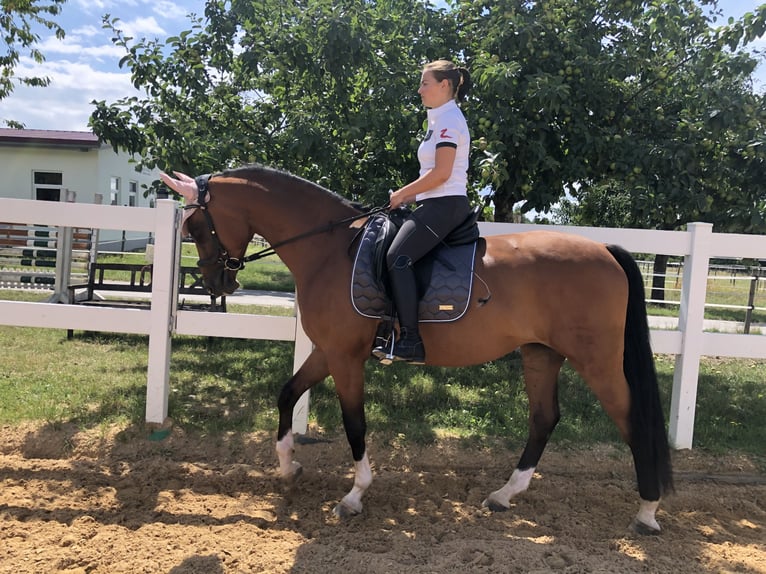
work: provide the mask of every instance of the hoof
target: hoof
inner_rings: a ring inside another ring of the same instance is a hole
[[[302,464],[294,461],[291,464],[290,471],[282,476],[283,479],[286,483],[291,484],[297,481],[301,476],[303,472]]]
[[[341,519],[348,519],[359,514],[361,511],[355,510],[343,502],[342,501],[337,504],[333,510],[334,515]]]
[[[499,502],[490,498],[489,498],[482,502],[482,507],[487,508],[493,512],[504,512],[509,510],[511,508],[508,506],[506,506]]]
[[[655,536],[661,534],[661,530],[657,527],[653,527],[644,523],[634,519],[631,524],[630,529],[635,533],[642,536]]]

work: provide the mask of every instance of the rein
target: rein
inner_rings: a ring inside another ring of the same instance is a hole
[[[245,263],[258,260],[276,254],[276,249],[285,245],[316,235],[328,232],[342,225],[377,214],[388,209],[388,205],[377,207],[365,212],[336,221],[331,221],[324,225],[289,238],[242,258],[230,257],[227,251],[220,242],[211,216],[208,209],[207,197],[209,193],[209,180],[212,174],[205,174],[195,179],[198,189],[197,203],[184,206],[183,210],[199,208],[204,215],[210,232],[218,250],[218,255],[207,259],[197,261],[197,266],[205,266],[220,262],[227,270],[238,271],[244,268]]]

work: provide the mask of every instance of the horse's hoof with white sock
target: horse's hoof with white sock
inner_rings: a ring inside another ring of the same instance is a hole
[[[493,512],[504,512],[510,510],[510,505],[507,505],[498,500],[494,498],[490,495],[487,499],[483,501],[482,506],[483,508],[487,508]]]
[[[656,512],[659,505],[659,500],[653,501],[641,500],[639,511],[631,524],[631,530],[640,535],[657,535],[661,533],[661,528],[655,517]]]
[[[341,519],[348,519],[361,513],[362,508],[361,506],[357,509],[351,507],[347,502],[341,501],[334,507],[333,512],[334,515]]]
[[[655,525],[649,525],[634,519],[630,526],[631,531],[639,535],[644,536],[655,536],[661,534],[661,529],[655,521]]]

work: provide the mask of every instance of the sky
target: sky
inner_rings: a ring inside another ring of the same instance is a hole
[[[57,21],[67,33],[64,41],[43,35],[39,47],[47,59],[43,64],[37,64],[24,56],[16,70],[17,75],[41,75],[51,78],[51,84],[44,88],[17,87],[12,95],[0,101],[0,127],[4,127],[3,120],[12,119],[23,124],[29,129],[88,131],[87,122],[93,109],[92,100],[104,100],[110,104],[121,98],[138,94],[130,82],[130,73],[117,65],[125,52],[112,44],[110,31],[101,28],[102,16],[108,14],[121,20],[121,28],[130,36],[162,39],[191,28],[188,13],[204,14],[204,0],[67,0]],[[719,6],[724,15],[721,25],[730,16],[737,18],[754,9],[766,0],[719,0]],[[766,87],[766,63],[759,65],[755,87],[760,91]],[[750,46],[766,50],[766,38],[762,38]]]

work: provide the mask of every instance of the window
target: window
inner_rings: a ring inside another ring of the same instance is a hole
[[[59,172],[53,172],[33,171],[33,196],[35,200],[52,201],[60,201],[63,188],[63,175]]]
[[[128,206],[137,206],[137,195],[138,185],[137,181],[129,181],[128,198]]]
[[[120,190],[121,186],[121,182],[119,177],[114,177],[114,176],[110,178],[110,205],[121,205]]]

